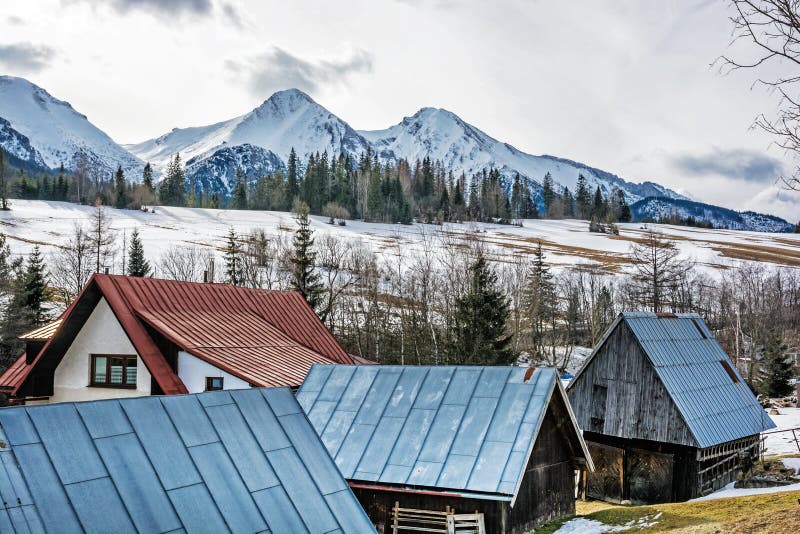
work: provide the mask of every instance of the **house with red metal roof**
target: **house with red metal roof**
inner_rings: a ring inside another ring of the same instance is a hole
[[[113,275],[95,274],[58,321],[21,336],[26,344],[26,351],[0,377],[0,391],[19,403],[63,402],[152,395],[165,395],[266,386],[300,386],[313,363],[354,363],[298,292],[272,291],[237,287],[227,284],[197,283]]]

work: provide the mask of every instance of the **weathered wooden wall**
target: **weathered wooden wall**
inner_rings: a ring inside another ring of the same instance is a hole
[[[568,392],[571,404],[579,425],[584,430],[618,437],[677,443],[693,447],[697,444],[683,419],[627,324],[621,321],[588,365],[581,373]]]
[[[568,414],[558,395],[554,395],[541,427],[513,508],[509,509],[507,532],[515,534],[528,532],[551,520],[575,514],[575,469],[574,458],[580,453],[574,449],[576,445],[569,437],[572,430]]]

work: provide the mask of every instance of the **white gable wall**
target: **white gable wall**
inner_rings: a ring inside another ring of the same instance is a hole
[[[137,357],[137,389],[97,387],[89,387],[91,358],[92,354],[131,355],[138,354],[105,299],[101,298],[82,328],[75,338],[56,369],[54,376],[54,393],[48,402],[58,402],[91,400],[149,395],[151,390],[151,376],[141,359]]]
[[[180,351],[178,357],[178,375],[187,388],[189,393],[196,393],[205,391],[206,381],[206,377],[223,377],[223,389],[243,389],[250,388],[249,383],[218,368],[184,351]]]

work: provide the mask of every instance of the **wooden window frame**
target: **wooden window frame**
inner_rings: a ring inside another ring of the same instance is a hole
[[[224,377],[205,377],[205,390],[203,390],[207,392],[214,391],[220,391],[224,390]],[[218,388],[214,387],[211,385],[214,380],[220,380],[220,387]]]
[[[134,367],[138,368],[138,355],[122,354],[90,354],[89,385],[91,387],[121,389],[136,389],[138,384],[127,384],[125,380],[127,376],[128,361],[132,359],[135,363]],[[110,367],[112,358],[123,359],[123,369],[122,373],[123,381],[120,385],[108,382],[111,376]],[[106,382],[95,382],[95,360],[100,357],[106,358]],[[138,369],[137,370],[137,383],[138,381]]]

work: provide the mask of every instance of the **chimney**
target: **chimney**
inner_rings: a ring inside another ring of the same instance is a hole
[[[110,268],[106,267],[104,269],[104,274],[108,275],[109,273],[109,269]]]
[[[208,283],[208,270],[205,270],[203,274],[203,283]]]

